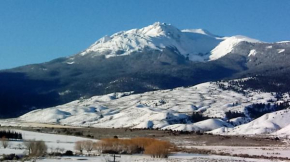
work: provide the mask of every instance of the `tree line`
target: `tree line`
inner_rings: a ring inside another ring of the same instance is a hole
[[[0,138],[3,138],[4,137],[8,139],[15,139],[22,140],[23,138],[21,133],[16,132],[8,130],[9,131],[4,130],[0,130]]]
[[[263,103],[252,104],[251,106],[246,107],[246,111],[247,111],[249,116],[254,119],[258,118],[267,113],[275,112],[276,111],[283,110],[289,108],[289,102],[285,101],[284,102],[272,104],[268,103],[267,104]]]

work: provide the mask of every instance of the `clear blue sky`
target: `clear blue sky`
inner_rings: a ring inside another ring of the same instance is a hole
[[[82,51],[101,37],[105,35],[110,35],[118,31],[144,27],[157,21],[170,23],[180,29],[189,28],[203,28],[215,34],[229,36],[238,34],[244,35],[264,41],[270,42],[286,40],[290,40],[290,0],[0,0],[0,69],[9,68],[32,63],[38,63],[48,61],[55,58],[72,55]]]

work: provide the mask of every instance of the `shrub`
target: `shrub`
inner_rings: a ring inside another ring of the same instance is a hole
[[[151,138],[138,138],[126,139],[106,138],[108,139],[104,139],[94,144],[94,149],[99,151],[101,153],[118,154],[118,153],[122,154],[126,154],[141,153],[145,151],[146,154],[152,155],[153,158],[154,157],[167,157],[170,151],[169,149],[174,145],[172,145],[168,142],[166,141],[162,141]],[[149,151],[155,150],[157,150],[152,148],[157,146],[157,144],[159,149],[153,154]]]
[[[69,150],[68,150],[62,155],[67,156],[73,156],[73,151]]]
[[[168,141],[163,141],[157,140],[155,141],[148,146],[145,147],[145,152],[143,153],[150,155],[154,158],[167,158],[170,153],[170,148],[171,150],[172,146]]]

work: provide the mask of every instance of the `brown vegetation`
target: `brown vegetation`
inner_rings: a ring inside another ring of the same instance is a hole
[[[154,158],[167,158],[170,153],[171,149],[172,149],[172,145],[169,143],[170,142],[157,140],[155,141],[149,145],[145,147],[145,154],[151,155]]]
[[[150,155],[155,158],[165,158],[169,155],[173,148],[172,144],[166,141],[163,141],[151,138],[140,138],[124,139],[110,138],[106,138],[108,139],[103,139],[95,144],[95,150],[97,150],[101,153],[113,153],[118,154],[116,153],[127,154],[140,153],[144,152],[146,154]]]

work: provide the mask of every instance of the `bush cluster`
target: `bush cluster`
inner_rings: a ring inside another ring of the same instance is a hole
[[[139,138],[125,139],[111,138],[107,138],[101,140],[97,142],[87,141],[77,141],[75,145],[75,149],[80,151],[81,154],[85,149],[89,154],[91,150],[96,150],[101,153],[118,154],[127,154],[144,153],[149,155],[155,158],[166,158],[174,148],[172,144],[166,141],[159,140],[151,138]],[[88,147],[90,148],[88,151]]]
[[[166,158],[169,154],[173,147],[173,145],[167,141],[163,141],[151,138],[140,138],[124,139],[110,138],[108,139],[104,139],[99,142],[98,142],[96,147],[99,150],[103,153],[119,153],[128,154],[139,153],[143,153],[153,156],[151,157],[162,158]]]

